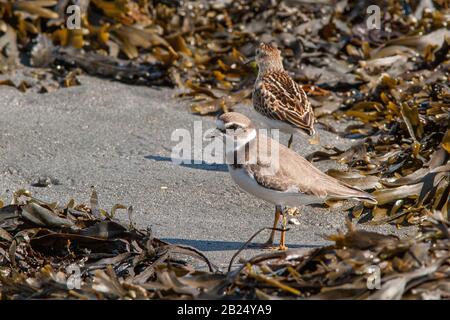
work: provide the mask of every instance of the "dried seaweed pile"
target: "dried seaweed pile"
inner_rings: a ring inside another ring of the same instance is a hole
[[[75,205],[73,199],[65,207],[58,207],[56,203],[47,203],[33,197],[26,190],[19,190],[14,195],[13,204],[0,207],[0,299],[50,298],[57,299],[118,299],[159,298],[182,295],[183,291],[164,293],[162,289],[167,285],[180,283],[176,278],[188,275],[192,281],[204,274],[182,259],[181,256],[189,256],[208,266],[211,272],[213,267],[204,255],[193,248],[171,245],[153,237],[150,230],[136,230],[131,223],[132,208],[117,204],[108,212],[98,208],[97,196],[94,190],[91,199],[91,206]],[[130,225],[126,226],[114,220],[114,213],[120,209],[126,209],[130,217]]]
[[[351,117],[359,120],[359,124],[349,126],[341,135],[350,138],[362,138],[362,142],[347,150],[340,150],[326,145],[327,152],[320,151],[309,155],[309,160],[332,159],[347,164],[350,168],[348,172],[330,171],[331,175],[367,190],[371,190],[379,204],[374,208],[364,208],[361,204],[353,209],[353,215],[363,221],[371,220],[371,223],[395,222],[399,225],[419,223],[434,210],[441,210],[445,217],[449,216],[450,167],[448,162],[450,150],[450,91],[449,82],[450,60],[450,30],[440,29],[425,36],[412,36],[389,41],[373,52],[374,58],[366,61],[359,61],[360,67],[355,71],[365,83],[352,90],[350,101],[343,107],[332,114],[336,119]]]
[[[230,299],[332,299],[343,298],[366,299],[450,299],[450,225],[438,211],[422,225],[421,232],[413,238],[400,240],[394,237],[353,229],[350,223],[348,232],[330,236],[334,245],[307,251],[299,249],[265,254],[254,257],[239,268],[225,274],[217,271],[202,253],[190,247],[169,244],[152,237],[150,230],[137,230],[132,223],[125,225],[114,220],[115,211],[127,208],[131,222],[132,208],[116,205],[108,212],[99,208],[96,192],[92,193],[90,206],[74,204],[73,200],[63,207],[34,198],[26,190],[19,190],[14,195],[13,204],[0,207],[0,299]],[[201,271],[198,264],[189,264],[183,257],[188,256],[209,267],[209,271]]]
[[[390,7],[391,19],[382,23],[391,26],[391,32],[385,28],[376,32],[358,33],[365,29],[361,25],[351,30],[355,36],[345,46],[347,61],[353,60],[355,64],[351,72],[361,83],[347,92],[348,97],[339,110],[334,110],[333,117],[339,119],[345,117],[359,120],[360,124],[349,126],[341,135],[350,138],[363,138],[361,143],[347,150],[339,150],[327,145],[328,152],[320,151],[309,156],[310,161],[330,158],[350,166],[348,172],[329,171],[331,175],[372,192],[378,201],[378,207],[364,208],[361,204],[353,209],[353,216],[363,222],[380,223],[393,222],[398,225],[419,223],[434,210],[441,210],[445,217],[449,217],[450,168],[448,164],[450,148],[450,89],[449,85],[450,65],[450,32],[448,28],[449,10],[424,10],[420,0],[413,15],[400,15],[400,2]],[[346,57],[341,51],[340,56]]]
[[[320,151],[310,155],[308,159],[334,159],[349,166],[349,170],[345,172],[334,170],[327,171],[330,175],[364,189],[372,191],[372,195],[377,198],[378,204],[374,207],[366,208],[360,204],[353,208],[352,215],[361,222],[369,222],[376,224],[392,222],[398,225],[416,224],[432,214],[433,210],[441,210],[446,218],[450,216],[449,199],[450,185],[449,144],[450,140],[449,119],[449,102],[439,102],[427,101],[431,106],[426,109],[420,107],[417,101],[410,104],[390,100],[385,104],[378,101],[363,102],[343,112],[345,114],[360,112],[362,117],[370,113],[378,118],[347,128],[345,135],[359,134],[366,137],[363,141],[347,150],[339,150],[330,146],[326,152]],[[392,120],[384,116],[392,112]],[[381,94],[384,98],[389,90]]]
[[[335,241],[335,245],[316,249],[306,254],[301,251],[292,250],[253,257],[241,270],[229,274],[232,284],[228,289],[227,294],[241,298],[276,299],[282,298],[287,299],[301,298],[316,299],[450,299],[450,224],[437,212],[437,219],[432,218],[422,227],[422,231],[413,239],[405,239],[399,240],[394,237],[360,230],[354,230],[350,224],[348,233],[329,236],[331,240]]]
[[[67,10],[73,1],[16,1],[0,0],[0,70],[9,70],[24,57],[36,66],[52,65],[60,84],[66,86],[77,82],[60,76],[61,70],[79,67],[90,73],[109,77],[124,81],[176,85],[196,101],[194,110],[203,114],[229,109],[249,95],[249,88],[254,78],[255,66],[244,66],[244,59],[254,54],[255,46],[261,41],[277,41],[283,51],[286,67],[314,99],[317,115],[333,112],[347,97],[341,92],[352,88],[358,89],[382,68],[393,66],[385,72],[400,74],[411,67],[421,66],[424,61],[429,69],[449,60],[444,51],[439,51],[448,33],[449,9],[446,0],[424,1],[342,1],[326,0],[315,3],[308,1],[272,1],[268,0],[246,1],[183,1],[85,0],[79,1],[81,17],[79,29],[71,29],[67,22],[74,21]],[[372,30],[366,21],[367,7],[375,3],[381,7],[381,29]],[[404,55],[418,50],[420,55],[411,61]],[[47,38],[56,48],[50,50],[43,50]],[[357,64],[363,64],[368,76],[358,71]],[[26,90],[27,84],[18,85],[19,89]],[[44,87],[43,92],[54,89]]]

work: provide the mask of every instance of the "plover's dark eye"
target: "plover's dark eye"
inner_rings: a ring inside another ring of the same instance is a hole
[[[236,130],[238,129],[238,126],[235,124],[231,124],[233,125],[228,126],[227,129]]]
[[[256,49],[256,55],[259,55],[260,54],[260,50],[258,49]]]

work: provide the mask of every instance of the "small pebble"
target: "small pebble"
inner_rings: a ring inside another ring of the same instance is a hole
[[[32,184],[32,186],[37,187],[47,187],[53,184],[58,184],[58,182],[56,181],[52,181],[52,179],[48,177],[39,177],[39,178],[36,182]]]

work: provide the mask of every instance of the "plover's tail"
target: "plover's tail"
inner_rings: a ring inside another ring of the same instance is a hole
[[[368,193],[362,191],[362,195],[354,198],[353,199],[361,201],[363,201],[367,202],[371,204],[378,204],[377,199]]]
[[[352,199],[360,201],[364,201],[371,204],[377,204],[377,199],[370,194],[356,187],[350,185],[341,181],[339,181],[341,185],[342,188],[338,188],[341,189],[333,195],[330,195],[330,198],[337,199]]]

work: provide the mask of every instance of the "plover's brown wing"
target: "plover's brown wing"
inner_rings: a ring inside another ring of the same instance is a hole
[[[376,203],[376,200],[369,194],[357,188],[344,183],[322,172],[305,159],[290,149],[287,148],[275,141],[261,134],[258,137],[260,143],[267,139],[269,140],[273,150],[274,143],[277,145],[279,152],[278,158],[273,158],[272,163],[268,165],[267,161],[251,165],[248,165],[249,170],[258,184],[269,189],[285,192],[299,193],[314,196],[324,200],[335,199],[356,199]],[[278,161],[275,166],[274,161]]]
[[[285,71],[277,71],[265,74],[261,80],[257,84],[255,88],[253,97],[254,107],[258,112],[271,119],[287,122],[310,135],[315,133],[313,126],[314,122],[314,115],[313,110],[305,92]]]

